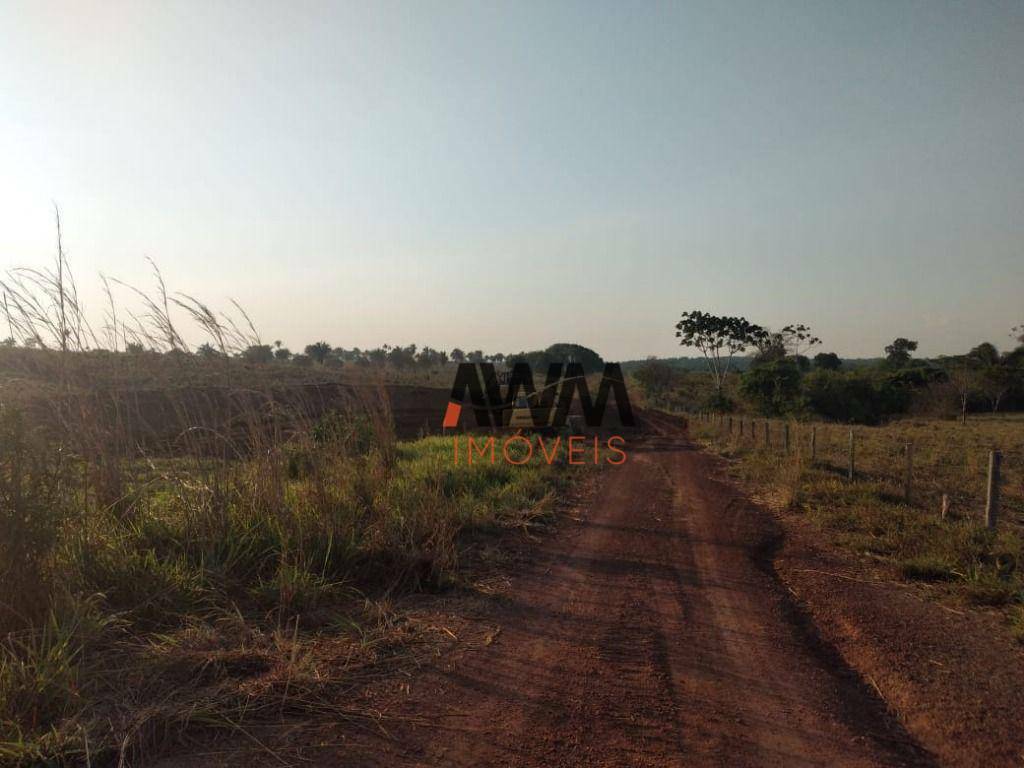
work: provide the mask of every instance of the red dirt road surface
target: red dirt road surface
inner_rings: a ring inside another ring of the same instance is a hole
[[[413,675],[387,713],[388,738],[358,739],[328,763],[370,766],[932,766],[933,760],[898,726],[873,688],[864,684],[817,634],[770,566],[780,536],[771,515],[752,506],[732,487],[714,478],[714,461],[682,440],[682,431],[666,420],[651,425],[656,435],[635,446],[626,465],[606,469],[582,515],[533,547],[512,570],[508,588],[473,605],[458,643]]]

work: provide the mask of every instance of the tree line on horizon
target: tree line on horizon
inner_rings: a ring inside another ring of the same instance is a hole
[[[319,341],[306,345],[301,353],[294,353],[277,340],[273,344],[253,343],[236,352],[225,351],[208,342],[199,345],[194,352],[177,347],[160,351],[137,341],[125,343],[123,355],[187,355],[206,360],[233,359],[256,365],[284,364],[305,367],[340,368],[346,366],[389,368],[400,371],[441,369],[450,363],[488,363],[511,366],[524,361],[539,372],[552,363],[580,362],[587,374],[603,370],[604,359],[592,349],[575,343],[557,343],[540,350],[511,353],[486,353],[480,349],[465,351],[457,346],[450,351],[435,349],[426,345],[384,345],[369,349],[336,347],[325,341]],[[24,349],[48,350],[46,345],[31,341],[20,344]],[[1,348],[14,348],[20,346],[12,336],[0,342]]]
[[[387,367],[397,370],[435,370],[455,362],[510,364],[525,362],[538,369],[552,362],[579,362],[588,373],[603,369],[603,358],[590,348],[574,343],[555,343],[542,350],[506,353],[456,348],[446,351],[426,346],[385,344],[371,349],[345,348],[320,340],[307,344],[301,352],[294,353],[279,340],[266,345],[243,307],[232,299],[233,312],[226,313],[185,292],[170,292],[156,263],[149,259],[156,287],[148,292],[116,279],[100,275],[108,302],[101,326],[94,328],[79,297],[77,284],[61,241],[60,211],[55,207],[57,250],[53,268],[15,267],[0,274],[0,320],[6,321],[8,337],[0,340],[0,349],[18,348],[43,352],[143,355],[161,355],[212,360],[236,359],[249,364],[283,364],[339,368],[346,365]],[[205,333],[209,340],[193,349],[178,328],[182,315]],[[133,311],[116,301],[113,288],[125,289],[143,308]]]
[[[543,350],[523,351],[512,353],[486,353],[480,349],[465,351],[457,346],[450,351],[435,349],[429,346],[405,345],[384,345],[370,349],[334,347],[327,342],[321,341],[307,345],[302,353],[295,354],[276,340],[273,345],[251,345],[237,355],[242,359],[252,363],[286,362],[308,366],[316,364],[335,368],[350,364],[360,366],[387,366],[400,370],[419,368],[430,370],[442,368],[449,363],[487,363],[513,365],[518,362],[526,362],[537,370],[553,362],[579,362],[588,373],[600,371],[604,363],[603,358],[593,350],[581,345],[572,343],[555,343]],[[197,354],[208,357],[219,355],[218,351],[208,344],[197,349]]]
[[[894,338],[877,361],[848,366],[835,352],[810,353],[822,343],[805,324],[793,324],[774,331],[739,317],[718,316],[697,310],[684,312],[674,328],[682,346],[698,348],[704,359],[712,387],[698,402],[691,397],[686,406],[722,411],[749,410],[766,416],[813,415],[843,422],[876,423],[890,417],[911,412],[947,412],[954,407],[964,421],[970,411],[1024,410],[1024,324],[1011,329],[1018,346],[1002,352],[989,342],[980,343],[964,354],[915,359],[918,342],[904,337]],[[654,399],[669,400],[680,391],[686,374],[656,360],[650,360],[633,373]],[[752,354],[744,371],[735,370],[735,357],[749,350]]]

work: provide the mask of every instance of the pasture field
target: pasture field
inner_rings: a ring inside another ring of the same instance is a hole
[[[905,419],[880,427],[853,426],[855,473],[853,481],[848,480],[850,426],[789,421],[790,448],[783,449],[785,421],[769,420],[769,447],[764,444],[765,419],[733,416],[730,432],[728,418],[690,418],[691,435],[729,459],[732,473],[781,512],[804,516],[819,528],[831,544],[874,562],[898,579],[926,583],[949,599],[969,605],[997,607],[1005,612],[1014,634],[1024,639],[1024,420],[1017,416],[974,416],[966,421]],[[999,519],[995,531],[984,527],[989,454],[995,448],[1002,452]],[[910,497],[906,498],[906,453],[908,444],[913,445]],[[810,458],[811,427],[815,432],[815,461]],[[942,517],[943,495],[947,501],[946,517]]]

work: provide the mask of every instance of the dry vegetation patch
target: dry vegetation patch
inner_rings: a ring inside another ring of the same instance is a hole
[[[855,477],[848,480],[849,426],[789,422],[790,451],[783,451],[784,421],[770,421],[770,447],[764,447],[764,419],[755,419],[752,438],[749,418],[733,417],[733,431],[724,423],[691,419],[691,431],[702,442],[731,459],[734,475],[784,514],[799,515],[814,523],[832,545],[873,563],[890,579],[929,584],[931,592],[965,605],[996,607],[1004,613],[1011,631],[1024,640],[1024,419],[1017,417],[984,417],[967,421],[905,420],[882,427],[854,427]],[[984,527],[989,452],[996,448],[1003,454],[999,522],[995,531]],[[906,445],[913,445],[910,499],[905,498]],[[811,428],[815,433],[815,461],[810,458]],[[942,518],[943,496],[947,499],[947,514]]]

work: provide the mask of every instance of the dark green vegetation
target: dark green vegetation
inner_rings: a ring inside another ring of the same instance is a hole
[[[405,345],[385,345],[371,349],[333,347],[329,342],[321,341],[306,346],[303,353],[293,353],[276,340],[273,345],[258,343],[249,344],[235,352],[224,352],[208,343],[200,346],[195,353],[203,357],[212,358],[232,356],[249,363],[264,365],[273,364],[282,365],[286,364],[304,368],[319,366],[336,369],[351,366],[358,369],[430,374],[445,370],[450,364],[463,362],[505,364],[510,365],[523,360],[533,367],[542,368],[553,362],[579,362],[587,373],[598,372],[603,368],[603,359],[594,351],[581,345],[569,343],[556,343],[543,350],[513,353],[485,353],[481,350],[465,352],[459,348],[448,351],[435,349],[429,346]],[[155,348],[129,342],[129,351],[140,353]],[[14,346],[13,338],[7,344]]]
[[[877,424],[905,414],[943,416],[957,414],[964,421],[969,413],[1009,411],[1024,409],[1024,345],[1002,353],[992,344],[983,342],[965,354],[931,359],[912,358],[918,342],[899,337],[885,348],[885,356],[875,361],[859,361],[854,367],[834,353],[819,352],[811,359],[810,352],[821,343],[805,325],[795,324],[774,332],[740,318],[720,317],[700,312],[687,312],[676,326],[680,343],[700,349],[705,359],[705,373],[691,372],[665,361],[651,360],[631,370],[635,379],[643,386],[651,403],[679,410],[706,410],[804,418],[818,418],[861,424]],[[750,349],[754,356],[740,359],[737,355]]]

